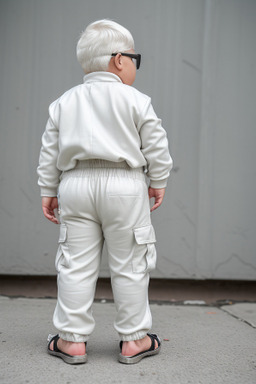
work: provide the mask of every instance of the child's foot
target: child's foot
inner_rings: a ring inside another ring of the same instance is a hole
[[[63,340],[64,339],[59,338],[57,342],[57,346],[60,351],[72,356],[86,355],[86,347],[84,342],[79,343],[75,342],[71,342]],[[54,349],[54,341],[52,341],[49,347],[52,352]]]
[[[77,343],[66,341],[60,338],[59,335],[49,335],[48,337],[48,341],[49,341],[47,349],[49,354],[60,358],[64,360],[66,363],[71,364],[82,364],[87,362],[86,345],[86,343]]]
[[[133,341],[125,342],[124,340],[122,347],[122,355],[125,356],[133,356],[138,354],[139,353],[149,350],[151,346],[152,342],[151,338],[148,335],[143,338],[143,339]],[[155,348],[153,349],[157,349],[159,345],[157,338],[155,341]]]
[[[133,364],[138,363],[142,358],[158,354],[161,348],[161,342],[157,335],[148,333],[147,336],[142,339],[134,341],[126,342],[120,342],[121,353],[119,355],[119,362],[126,364]]]

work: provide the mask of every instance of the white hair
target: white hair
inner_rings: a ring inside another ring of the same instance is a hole
[[[113,53],[123,52],[134,49],[134,41],[130,32],[125,28],[116,22],[109,20],[101,20],[91,23],[82,34],[77,44],[77,59],[86,74],[97,71],[107,71],[112,52]]]

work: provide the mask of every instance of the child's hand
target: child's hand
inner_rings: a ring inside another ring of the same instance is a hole
[[[162,203],[164,196],[165,192],[165,188],[159,189],[157,189],[149,187],[148,191],[149,197],[149,199],[154,198],[155,200],[155,202],[152,208],[151,207],[151,212],[159,207]]]
[[[43,198],[42,196],[42,208],[44,216],[49,220],[56,224],[58,224],[58,221],[56,217],[55,218],[54,209],[58,209],[58,201],[57,197],[48,197],[44,196]]]

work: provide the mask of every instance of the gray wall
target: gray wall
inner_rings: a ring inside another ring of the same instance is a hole
[[[89,22],[102,18],[111,18],[126,26],[134,34],[137,50],[143,54],[142,66],[138,73],[135,86],[152,97],[154,107],[168,133],[171,153],[175,163],[163,206],[152,215],[158,241],[158,267],[152,276],[167,278],[190,278],[255,279],[256,275],[256,170],[256,125],[256,0],[15,0],[0,0],[0,165],[0,273],[7,274],[51,275],[55,273],[54,260],[57,245],[58,227],[48,222],[41,213],[39,192],[36,172],[41,138],[47,118],[47,106],[64,91],[82,81],[83,74],[75,58],[75,45],[80,33]],[[106,257],[104,253],[101,276],[109,276]]]

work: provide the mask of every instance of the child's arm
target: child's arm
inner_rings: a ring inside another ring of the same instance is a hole
[[[162,203],[164,196],[165,192],[165,188],[157,189],[149,187],[148,191],[149,197],[149,199],[153,198],[155,199],[153,207],[151,208],[151,212],[159,207]]]
[[[42,202],[42,208],[44,216],[53,223],[58,224],[58,221],[55,215],[54,210],[58,208],[57,190],[59,183],[59,178],[61,171],[57,169],[58,147],[58,140],[59,132],[57,126],[54,122],[54,113],[56,102],[53,102],[49,108],[49,118],[46,127],[45,131],[42,137],[42,145],[40,153],[39,164],[37,171],[39,177],[38,182],[41,190]]]
[[[166,132],[162,126],[161,121],[156,115],[151,104],[151,100],[149,98],[143,110],[138,126],[141,140],[141,150],[147,162],[147,175],[150,179],[149,196],[155,198],[155,204],[150,211],[152,211],[160,206],[163,199],[168,178],[173,165],[173,162],[169,152],[167,136]]]
[[[61,172],[57,167],[57,162],[59,151],[59,147],[58,142],[59,132],[55,117],[55,101],[49,108],[49,118],[46,127],[45,131],[42,137],[42,145],[40,153],[39,164],[37,171],[39,177],[38,181],[41,191],[41,196],[56,197],[59,183],[59,179]]]

